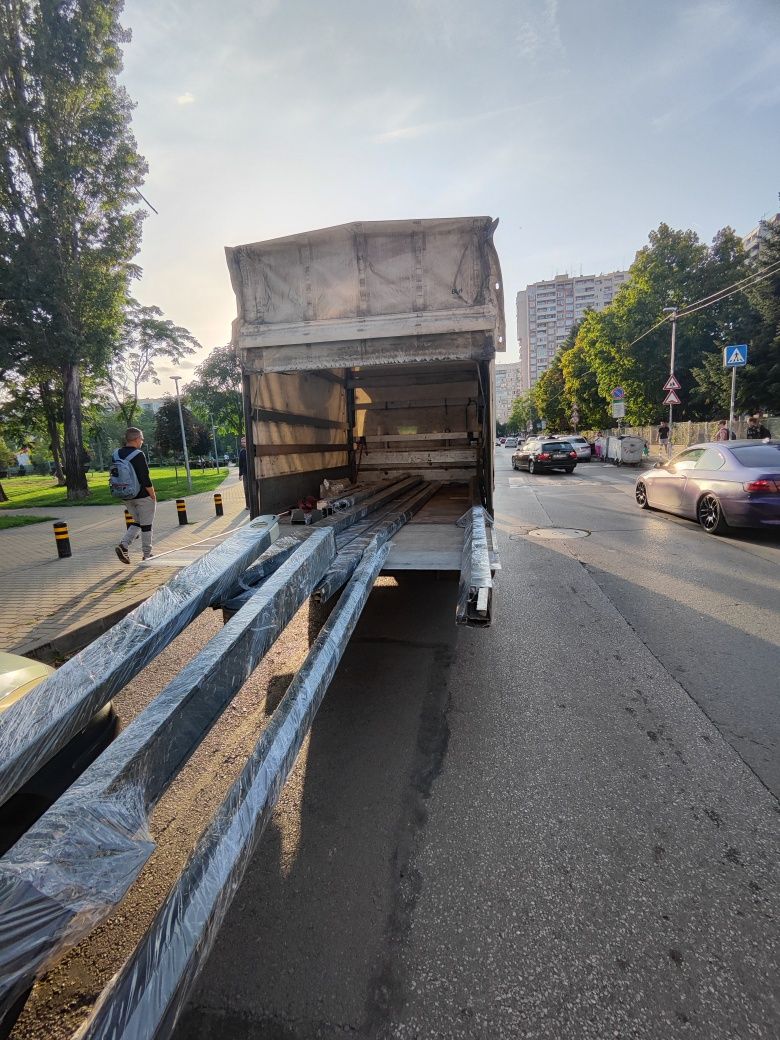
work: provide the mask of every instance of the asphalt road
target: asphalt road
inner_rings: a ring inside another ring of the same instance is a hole
[[[179,1028],[178,1039],[351,1037],[718,1038],[776,1037],[780,1031],[777,916],[780,909],[777,746],[780,615],[778,544],[756,536],[714,540],[687,522],[638,511],[631,497],[634,473],[591,463],[571,476],[512,474],[508,454],[499,455],[497,514],[503,557],[496,624],[486,632],[454,629],[454,585],[415,578],[375,590],[268,833],[249,870]],[[583,537],[559,538],[562,528],[581,529]]]
[[[570,475],[531,476],[510,471],[509,452],[498,449],[496,524],[504,566],[497,583],[495,624],[486,631],[454,627],[456,583],[417,575],[379,581],[180,1022],[176,1040],[308,1040],[315,1037],[621,1038],[731,1040],[780,1036],[778,941],[780,839],[778,754],[780,675],[780,543],[761,536],[712,539],[689,522],[641,511],[632,503],[633,471],[585,464]],[[159,849],[122,906],[38,985],[13,1037],[25,1040],[66,1037],[138,939],[301,661],[316,623],[304,608],[232,704],[154,814],[151,829]],[[124,721],[136,714],[220,627],[210,612],[175,641],[115,702]]]

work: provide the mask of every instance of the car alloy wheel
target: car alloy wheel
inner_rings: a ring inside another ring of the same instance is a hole
[[[649,508],[646,485],[641,481],[636,485],[635,492],[635,498],[637,503],[640,508],[645,509]]]
[[[536,469],[534,460],[530,458],[528,466],[528,470],[530,474],[534,474]]]
[[[723,534],[728,527],[723,517],[722,509],[717,498],[711,494],[705,494],[699,502],[697,508],[697,518],[701,527],[709,534]]]

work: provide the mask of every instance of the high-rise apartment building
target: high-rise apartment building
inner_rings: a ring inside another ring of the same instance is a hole
[[[780,227],[780,212],[771,218],[760,220],[758,225],[742,239],[743,246],[748,259],[753,262],[757,262],[761,256],[762,247],[768,236],[772,225]]]
[[[558,349],[565,341],[573,325],[581,319],[588,308],[599,311],[611,303],[619,287],[629,276],[627,271],[617,271],[605,274],[574,277],[558,274],[554,279],[531,284],[517,294],[517,320],[521,373],[521,389],[530,389],[550,365]]]
[[[520,394],[522,389],[522,367],[520,363],[508,363],[506,364],[497,364],[495,368],[495,385],[496,421],[500,423],[507,423],[515,400]]]

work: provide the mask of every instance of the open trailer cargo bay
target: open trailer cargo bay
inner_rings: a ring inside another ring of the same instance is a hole
[[[487,217],[355,223],[225,250],[239,309],[232,336],[242,365],[252,514],[283,513],[304,499],[320,499],[322,482],[381,483],[407,475],[436,486],[395,536],[384,570],[460,571],[466,527],[456,524],[474,505],[493,512],[494,357],[505,348],[502,281],[492,236],[497,222]],[[490,526],[486,531],[492,569],[498,565]]]

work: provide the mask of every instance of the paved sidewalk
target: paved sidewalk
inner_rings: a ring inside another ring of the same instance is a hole
[[[68,522],[73,555],[70,559],[58,560],[51,522],[0,531],[0,586],[4,592],[0,601],[0,649],[26,654],[44,651],[41,655],[52,657],[83,645],[151,594],[175,572],[171,568],[141,564],[139,537],[131,548],[131,567],[122,564],[113,552],[125,529],[122,504],[106,506],[85,506],[19,509],[8,513],[48,515]],[[231,531],[247,521],[242,487],[235,468],[218,489],[223,497],[224,517],[214,517],[213,491],[187,497],[188,526],[179,525],[175,500],[158,504],[154,528],[154,553],[159,554]],[[78,640],[74,633],[86,627],[87,639]]]

